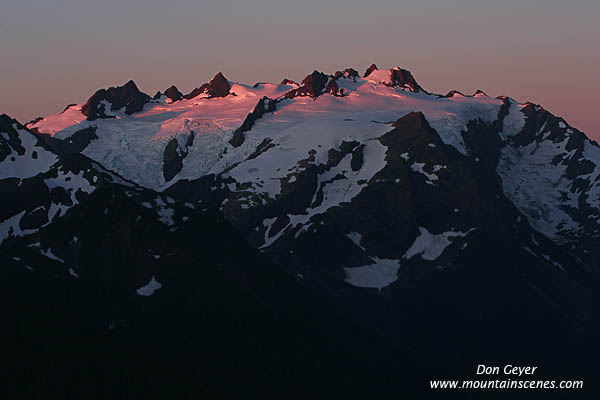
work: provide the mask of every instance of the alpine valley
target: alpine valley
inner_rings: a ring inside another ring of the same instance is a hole
[[[477,365],[538,365],[537,378],[565,379],[591,376],[600,351],[600,146],[563,120],[536,104],[518,102],[509,97],[491,98],[481,91],[469,96],[456,91],[443,95],[428,92],[403,68],[378,69],[374,64],[362,74],[351,68],[329,75],[315,70],[301,82],[240,84],[219,74],[185,95],[175,85],[152,96],[141,92],[134,82],[97,91],[85,103],[68,105],[62,112],[22,124],[6,115],[0,116],[0,302],[3,318],[3,375],[28,397],[44,391],[65,398],[124,398],[156,395],[177,398],[218,398],[260,393],[267,398],[390,397],[415,391],[430,396],[429,379],[470,379]],[[590,377],[587,390],[596,390]]]

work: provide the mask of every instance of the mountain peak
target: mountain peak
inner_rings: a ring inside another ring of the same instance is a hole
[[[391,74],[391,86],[403,86],[408,87],[414,92],[418,92],[422,89],[415,79],[411,72],[407,70],[401,68],[396,66],[390,70]]]
[[[16,120],[12,118],[8,115],[4,113],[0,115],[0,132],[7,132],[12,130],[14,124],[16,124],[19,129],[22,125]]]
[[[2,114],[0,114],[0,125],[3,125],[10,122],[14,121],[11,117],[4,113]]]
[[[299,96],[308,96],[316,98],[322,94],[330,78],[329,76],[319,71],[315,70],[313,72],[305,77],[301,84],[298,88],[294,89],[286,94],[286,98],[293,98]]]
[[[174,84],[167,89],[165,90],[164,95],[166,96],[174,102],[175,101],[181,100],[183,97],[183,95]]]
[[[309,85],[315,85],[319,86],[319,82],[321,82],[326,79],[327,79],[327,75],[319,71],[315,70],[314,70],[311,74],[307,75],[302,82],[302,85],[308,86]]]
[[[130,80],[123,85],[123,89],[124,88],[131,90],[139,90],[136,84],[133,80],[130,79]]]
[[[423,90],[409,71],[396,66],[390,69],[385,69],[379,70],[374,64],[365,72],[365,79],[377,84],[382,84],[391,87],[402,87],[416,93]]]
[[[221,72],[218,72],[211,80],[210,82],[204,84],[200,87],[195,89],[192,92],[182,97],[186,99],[191,99],[196,97],[202,94],[208,95],[208,98],[225,97],[230,94],[231,86],[229,82]]]
[[[347,68],[343,71],[336,71],[334,75],[334,79],[345,78],[350,78],[354,79],[359,77],[359,75],[357,71],[353,68]]]
[[[125,113],[129,115],[142,110],[144,105],[150,100],[150,96],[140,91],[133,80],[130,80],[122,86],[112,87],[108,89],[100,89],[91,96],[82,108],[82,113],[87,116],[88,121],[94,120],[98,118],[115,118],[108,112],[119,110],[125,107]],[[106,110],[106,103],[110,104],[110,110]]]
[[[373,71],[378,70],[376,64],[372,64],[365,72],[363,76],[365,78],[370,75]]]
[[[223,81],[227,81],[227,80],[220,70],[212,79],[210,82],[213,83],[211,82]]]

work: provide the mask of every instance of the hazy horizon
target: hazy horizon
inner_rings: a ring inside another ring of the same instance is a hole
[[[285,78],[300,80],[315,69],[329,74],[347,67],[354,67],[361,73],[373,62],[383,69],[398,65],[411,71],[422,87],[438,94],[457,90],[469,95],[479,88],[491,96],[508,95],[518,100],[538,103],[596,140],[600,140],[600,130],[595,122],[596,98],[600,85],[596,72],[600,63],[600,27],[595,23],[600,11],[600,3],[588,0],[575,0],[567,4],[556,1],[510,0],[485,4],[472,0],[465,0],[439,5],[432,0],[406,5],[389,0],[357,1],[324,0],[285,4],[272,0],[260,0],[252,3],[223,0],[216,4],[198,4],[190,0],[173,0],[169,2],[132,0],[107,0],[101,3],[70,0],[9,0],[0,19],[0,51],[4,56],[0,68],[0,80],[3,90],[0,100],[0,111],[25,122],[34,118],[62,111],[68,103],[82,103],[98,89],[120,85],[132,78],[141,90],[151,95],[174,84],[185,93],[207,81],[219,70],[230,80],[250,84],[261,81],[278,82]]]

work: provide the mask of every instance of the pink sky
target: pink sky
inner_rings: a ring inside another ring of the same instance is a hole
[[[491,96],[508,95],[518,100],[538,103],[595,139],[600,141],[600,127],[596,124],[597,95],[600,91],[598,72],[600,65],[600,2],[588,0],[557,1],[511,0],[489,2],[470,0],[447,2],[423,0],[417,5],[407,5],[393,0],[309,0],[289,4],[273,0],[242,1],[222,0],[214,5],[188,0],[129,0],[94,2],[67,0],[9,0],[0,17],[0,86],[0,111],[25,122],[33,118],[61,111],[68,103],[83,102],[97,89],[121,84],[133,78],[141,89],[150,94],[176,83],[182,92],[188,92],[221,71],[231,80],[247,83],[262,81],[278,82],[284,77],[300,80],[314,69],[329,73],[347,67],[355,67],[362,72],[372,62],[383,68],[398,65],[411,70],[420,84],[429,91],[443,93],[455,89],[469,94],[480,88]]]

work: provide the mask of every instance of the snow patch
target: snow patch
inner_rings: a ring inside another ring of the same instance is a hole
[[[50,248],[46,249],[48,250],[43,250],[41,247],[39,252],[48,258],[59,262],[64,263],[64,260],[54,255]]]
[[[147,285],[146,285],[140,288],[136,291],[138,295],[143,296],[152,296],[154,292],[162,287],[162,285],[157,281],[156,280],[154,276],[153,275],[150,281]]]
[[[420,234],[415,238],[415,240],[411,246],[406,252],[403,258],[408,259],[420,254],[422,259],[432,261],[438,258],[443,252],[452,242],[449,238],[463,237],[473,230],[473,229],[466,232],[459,232],[449,231],[438,234],[433,234],[423,227],[419,227]]]
[[[351,232],[346,235],[357,247],[358,247],[362,250],[365,251],[365,248],[361,245],[362,235],[359,233],[355,232]]]
[[[434,181],[436,181],[440,178],[438,176],[432,173],[429,173],[424,170],[426,163],[421,163],[414,161],[411,164],[409,155],[406,151],[399,156],[404,159],[410,167],[412,171],[417,172],[425,176],[427,183],[431,185],[435,185]],[[447,167],[438,165],[434,165],[432,169],[436,172]]]
[[[381,289],[391,284],[397,280],[397,273],[400,266],[400,260],[384,259],[373,257],[374,263],[360,267],[344,268],[346,276],[345,281],[354,286],[364,288],[374,288]]]
[[[525,116],[521,110],[525,106],[517,103],[511,99],[507,99],[510,103],[509,107],[509,111],[502,121],[503,125],[503,131],[499,134],[503,137],[507,137],[514,136],[520,133],[525,125],[526,120]]]

